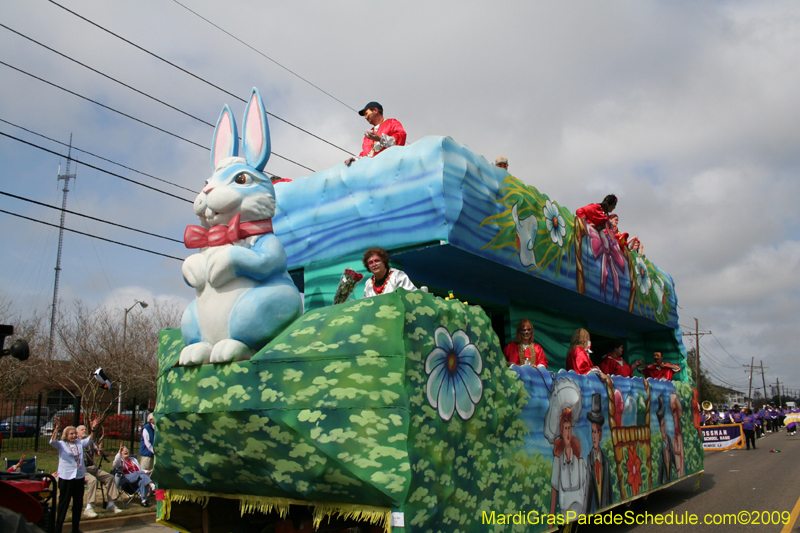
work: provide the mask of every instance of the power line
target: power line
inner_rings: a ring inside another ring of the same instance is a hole
[[[162,182],[185,190],[191,192],[196,193],[197,191],[141,171],[85,150],[80,149],[72,146],[72,150],[78,151],[129,170],[139,174]],[[67,144],[16,124],[4,119],[0,118],[0,122],[5,123],[32,134],[64,146],[68,146]]]
[[[53,0],[47,0],[51,3],[57,6],[103,31],[150,55],[196,79],[238,100],[244,103],[248,101],[224,89],[164,58],[144,48],[77,13],[61,5]],[[268,115],[289,125],[317,139],[350,155],[355,156],[353,153],[326,140],[319,136],[292,123],[285,119],[267,111]]]
[[[68,93],[126,117],[164,133],[206,150],[210,149],[203,145],[190,140],[140,119],[121,111],[79,94],[54,83],[32,74],[2,61],[0,63],[10,68]],[[272,154],[273,155],[307,170],[315,172],[313,169],[281,155],[273,151]]]
[[[741,365],[744,363],[742,363],[729,353],[712,332],[711,335],[712,337],[728,356],[739,364]]]
[[[208,151],[207,147],[164,129],[142,120],[116,109],[84,96],[37,76],[4,62],[0,61],[1,64],[28,76],[59,89],[63,91],[90,102],[116,113],[169,135]]]
[[[80,162],[81,165],[97,170],[104,173],[149,189],[185,202],[193,204],[195,202],[143,183],[101,168],[79,160],[75,159],[73,160]],[[63,155],[54,151],[16,137],[0,131],[0,135],[4,136],[30,146],[60,157]]]
[[[733,366],[726,364],[719,359],[710,353],[706,346],[701,347],[701,351],[705,356],[710,358],[717,363],[717,364],[726,368],[739,370],[740,366]]]
[[[266,55],[262,52],[211,21],[188,7],[177,0],[172,0],[177,4],[227,35],[260,55],[291,74],[315,88],[331,98],[335,100],[354,112],[358,111],[326,91],[288,68],[270,57]]]
[[[64,230],[79,234],[85,236],[116,244],[134,249],[180,261],[184,261],[184,259],[143,248],[98,236],[68,228],[65,227]],[[59,228],[58,225],[46,222],[19,214],[0,209],[0,213],[4,213],[9,215],[57,228]]]
[[[182,244],[183,241],[149,232],[109,221],[84,214],[65,209],[63,209],[64,212],[85,218],[114,226],[159,238]],[[52,209],[62,211],[60,207],[47,204],[31,199],[9,193],[0,190],[0,195],[11,197],[16,199]]]
[[[215,128],[215,125],[187,112],[176,107],[140,90],[87,65],[50,47],[1,23],[0,26],[58,55],[83,67],[93,72],[119,84],[135,92],[202,123]]]

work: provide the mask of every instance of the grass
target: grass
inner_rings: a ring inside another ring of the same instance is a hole
[[[34,438],[19,438],[12,439],[3,439],[0,449],[0,458],[17,459],[24,453],[27,459],[37,456],[37,468],[43,470],[47,473],[52,473],[57,470],[58,456],[56,450],[49,445],[49,437],[39,437],[38,452],[34,452]],[[121,443],[130,448],[130,440],[122,440],[106,438],[102,440],[105,451],[112,455],[103,462],[103,468],[108,470],[111,462]],[[134,445],[131,450],[132,455],[136,456],[139,448],[139,441],[134,441]]]

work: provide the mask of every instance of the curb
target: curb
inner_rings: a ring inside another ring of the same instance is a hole
[[[87,520],[81,520],[80,526],[82,531],[97,531],[117,529],[124,527],[156,523],[156,512],[147,513],[118,517]]]

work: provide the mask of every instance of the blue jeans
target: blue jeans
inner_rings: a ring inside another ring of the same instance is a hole
[[[148,496],[149,485],[152,481],[149,476],[149,475],[142,471],[139,471],[127,474],[122,476],[122,482],[137,485],[141,496],[143,500],[146,500]]]

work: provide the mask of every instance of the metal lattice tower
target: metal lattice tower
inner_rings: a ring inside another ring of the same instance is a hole
[[[58,297],[59,279],[60,275],[64,228],[67,201],[67,197],[69,190],[69,183],[70,179],[76,179],[76,174],[70,174],[71,148],[72,135],[71,133],[65,174],[60,174],[60,166],[57,181],[64,180],[63,196],[62,203],[58,247],[55,271],[54,292],[52,306],[49,343],[48,354],[51,358],[53,349]]]

